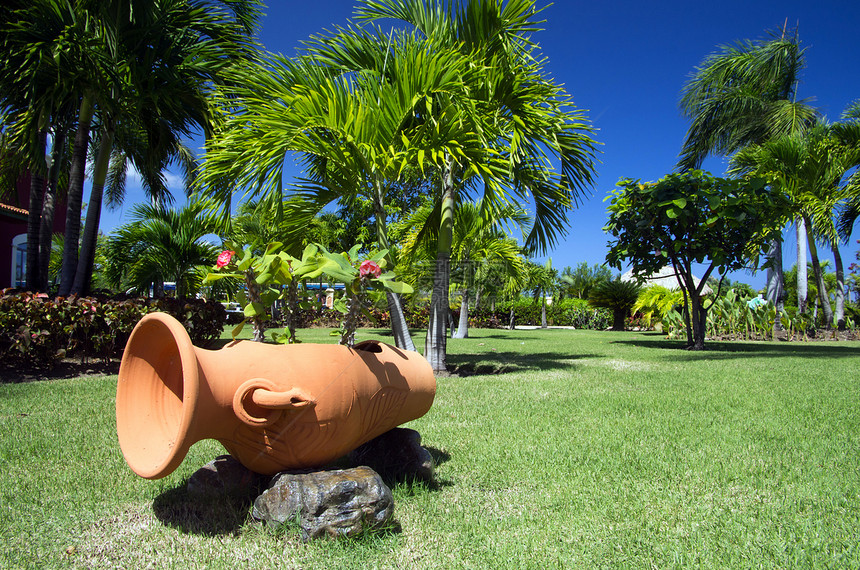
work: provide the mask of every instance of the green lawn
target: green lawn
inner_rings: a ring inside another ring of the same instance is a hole
[[[467,340],[449,340],[450,360],[464,375],[439,379],[436,403],[427,415],[411,424],[437,459],[438,487],[404,484],[393,488],[400,529],[351,541],[301,542],[294,527],[267,528],[251,521],[245,506],[194,503],[183,494],[183,480],[221,451],[214,441],[197,444],[177,472],[159,482],[140,479],[127,468],[116,443],[114,412],[115,375],[0,386],[0,568],[57,567],[363,568],[732,567],[860,567],[860,345],[856,343],[714,343],[703,353],[687,352],[656,334],[554,330],[522,331],[478,330]],[[299,332],[303,341],[334,342],[325,330]],[[360,331],[360,339],[377,336],[384,331]]]

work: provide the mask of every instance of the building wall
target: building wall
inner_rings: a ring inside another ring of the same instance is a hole
[[[19,236],[24,235],[23,241],[26,248],[27,214],[0,207],[0,289],[16,285],[14,281],[16,240]],[[26,173],[19,178],[16,187],[16,200],[9,200],[9,206],[26,210],[29,206],[30,174]],[[56,204],[53,229],[54,233],[63,233],[65,229],[66,206],[64,200]]]

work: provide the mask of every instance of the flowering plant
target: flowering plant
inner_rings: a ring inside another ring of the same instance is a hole
[[[229,250],[223,250],[219,255],[216,262],[216,267],[219,269],[224,267],[228,265],[235,254],[235,251]]]
[[[298,280],[317,277],[321,274],[321,266],[324,260],[320,257],[316,246],[308,246],[304,251],[300,260],[282,251],[283,244],[279,242],[269,243],[261,254],[255,253],[251,247],[238,247],[229,242],[225,242],[225,249],[218,257],[215,267],[206,277],[205,282],[210,282],[224,278],[232,278],[241,281],[244,286],[238,290],[237,299],[243,307],[244,319],[231,331],[234,339],[239,335],[246,323],[250,322],[254,329],[254,341],[262,342],[264,335],[264,322],[269,317],[268,311],[278,299],[285,299],[295,292],[295,285]],[[290,328],[291,334],[277,338],[278,342],[296,342],[294,330]]]
[[[351,346],[354,342],[354,336],[360,313],[368,314],[366,299],[370,288],[382,289],[395,293],[410,293],[414,290],[407,284],[395,280],[393,272],[385,272],[387,250],[379,251],[363,261],[359,261],[361,246],[356,244],[349,252],[331,253],[322,248],[322,254],[326,261],[321,270],[332,279],[345,285],[345,295],[334,302],[334,308],[345,314],[340,329],[331,334],[340,335],[340,344]]]
[[[382,268],[374,261],[369,259],[362,262],[359,267],[359,274],[362,279],[379,278],[382,272]]]

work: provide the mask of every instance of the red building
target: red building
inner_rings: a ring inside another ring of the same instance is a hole
[[[7,199],[7,203],[0,203],[0,289],[7,287],[23,287],[26,273],[27,225],[30,186],[31,182],[29,172],[20,177],[16,185],[15,199]],[[57,203],[53,229],[54,233],[65,233],[65,208],[64,203]]]

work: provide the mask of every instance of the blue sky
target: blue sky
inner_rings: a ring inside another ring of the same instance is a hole
[[[767,31],[780,29],[787,18],[789,28],[798,27],[807,62],[798,91],[801,98],[812,97],[828,118],[835,121],[850,102],[860,98],[860,75],[857,71],[860,60],[860,2],[831,0],[815,2],[757,0],[709,2],[670,1],[660,2],[558,0],[542,12],[545,30],[532,36],[548,59],[547,70],[556,81],[564,85],[578,108],[585,109],[597,130],[594,136],[603,146],[593,195],[571,215],[571,229],[550,255],[554,267],[575,266],[578,262],[603,263],[608,239],[602,230],[606,217],[605,197],[623,176],[653,181],[672,171],[688,125],[678,112],[679,93],[686,79],[703,58],[720,45],[765,37]],[[347,23],[358,0],[318,0],[314,2],[270,1],[260,38],[268,50],[293,55],[303,39],[333,25]],[[125,208],[103,214],[102,230],[108,232],[124,220],[133,202],[142,198],[131,179]],[[725,161],[711,158],[704,166],[718,176],[725,171]],[[732,275],[757,287],[763,286],[764,275]],[[857,232],[851,246],[841,250],[846,264],[855,259]],[[789,232],[785,253],[786,265],[791,266],[795,243]],[[170,187],[181,202],[181,183]],[[538,0],[539,7],[549,3]]]

